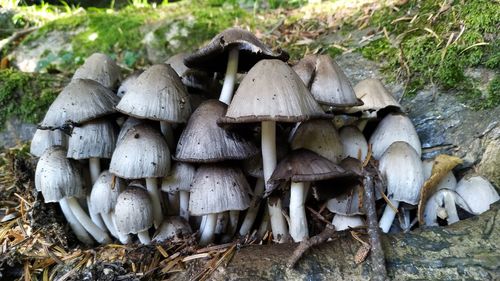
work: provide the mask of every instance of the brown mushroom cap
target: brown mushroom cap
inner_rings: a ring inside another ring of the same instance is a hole
[[[217,121],[226,111],[226,105],[216,100],[209,100],[202,103],[191,116],[185,129],[180,136],[179,141],[177,145],[175,158],[180,161],[187,162],[216,162],[226,160],[245,159],[254,155],[259,152],[255,145],[251,141],[247,140],[233,132],[224,129],[217,125]]]
[[[207,45],[185,58],[184,62],[187,67],[202,69],[213,72],[225,72],[228,60],[228,53],[231,48],[239,48],[238,72],[245,72],[252,68],[259,60],[266,59],[278,59],[286,62],[290,56],[285,52],[280,49],[275,53],[254,36],[251,32],[238,28],[230,28],[225,30],[213,38]]]
[[[292,122],[299,122],[314,118],[330,118],[331,116],[324,113],[320,106],[314,99],[302,81],[294,71],[285,63],[279,60],[261,60],[251,69],[242,81],[235,94],[228,109],[225,117],[221,118],[219,122],[224,123],[245,123],[267,121]]]

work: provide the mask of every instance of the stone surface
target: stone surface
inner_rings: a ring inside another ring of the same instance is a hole
[[[16,119],[12,119],[5,123],[5,129],[2,131],[0,131],[0,147],[10,147],[15,146],[18,142],[22,142],[31,141],[32,138],[36,130],[36,125],[33,124],[23,123]]]
[[[478,173],[484,176],[492,182],[500,193],[500,140],[497,134],[497,138],[490,141],[487,146],[478,167]]]

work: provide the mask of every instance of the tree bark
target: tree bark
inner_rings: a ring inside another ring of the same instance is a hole
[[[413,231],[409,233],[382,235],[382,245],[385,253],[388,275],[391,280],[500,280],[500,227],[500,202],[491,206],[491,210],[477,217],[471,218],[446,227],[435,227]],[[253,245],[240,249],[226,267],[219,267],[213,274],[209,280],[353,280],[369,280],[373,278],[370,258],[357,266],[354,261],[354,256],[361,245],[346,233],[340,238],[313,248],[305,254],[298,262],[294,269],[288,269],[286,263],[298,244],[276,244],[268,246],[261,246]],[[205,267],[202,262],[189,266],[187,271],[174,276],[169,276],[171,280],[187,280]]]

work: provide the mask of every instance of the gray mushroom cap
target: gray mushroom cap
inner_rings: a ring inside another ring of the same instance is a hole
[[[255,178],[264,178],[263,167],[262,154],[258,153],[251,157],[243,160],[242,170],[243,168],[244,173]],[[276,149],[277,157],[277,161],[282,160],[287,154],[289,150],[288,145],[284,139],[279,137],[275,140],[277,141]]]
[[[84,64],[77,69],[74,74],[72,79],[89,79],[98,82],[104,86],[110,89],[116,89],[117,86],[121,78],[121,68],[108,56],[104,54],[98,53],[94,53],[85,60]]]
[[[45,150],[38,162],[35,173],[35,181],[36,189],[42,192],[45,202],[57,202],[66,197],[79,197],[84,195],[83,182],[82,176],[77,162],[73,160],[66,158],[66,150],[60,146],[54,146]]]
[[[353,228],[364,226],[365,224],[360,216],[345,216],[340,214],[336,214],[333,219],[332,223],[335,227],[336,232],[337,231],[341,231]]]
[[[90,200],[92,203],[91,205],[95,213],[108,213],[112,212],[116,204],[119,194],[125,189],[126,185],[124,180],[112,174],[108,171],[103,171],[99,176],[92,188],[90,195]]]
[[[458,182],[456,190],[457,194],[466,202],[461,202],[461,200],[457,200],[457,204],[462,208],[466,210],[471,210],[475,214],[480,214],[488,210],[489,210],[491,204],[495,203],[496,201],[500,200],[500,197],[498,193],[488,180],[480,176],[473,176],[468,178],[466,177],[463,178]]]
[[[123,139],[114,151],[112,156],[109,170],[112,173],[126,179],[152,178],[165,176],[170,169],[170,153],[164,137],[157,131],[147,125],[137,125],[128,130]]]
[[[122,81],[120,86],[117,91],[117,96],[122,97],[128,92],[131,86],[143,71],[144,70],[139,70],[135,71],[129,75]]]
[[[329,120],[310,120],[298,124],[293,133],[290,144],[292,149],[304,148],[312,151],[326,158],[334,163],[339,163],[342,158],[343,152],[343,146],[338,132],[333,123]]]
[[[345,126],[340,129],[339,133],[340,137],[343,147],[343,158],[350,157],[356,158],[364,161],[367,155],[368,151],[368,144],[366,139],[361,131],[355,126]]]
[[[263,59],[278,59],[286,62],[290,56],[285,52],[280,49],[275,53],[254,36],[251,32],[238,28],[229,28],[216,35],[207,45],[201,48],[194,53],[185,58],[184,62],[187,67],[202,69],[213,72],[225,72],[228,59],[228,53],[231,48],[239,48],[238,72],[245,72],[252,68],[257,62]]]
[[[111,114],[115,112],[114,108],[119,99],[113,92],[95,81],[87,79],[73,79],[63,90],[58,96],[49,108],[41,124],[42,127],[56,128],[64,125],[68,122],[73,123],[83,123],[99,117]]]
[[[120,145],[119,144],[123,139],[128,130],[137,125],[144,124],[145,124],[145,120],[143,119],[139,119],[129,116],[126,120],[122,125],[120,129],[120,131],[117,137],[117,140],[116,145]]]
[[[212,94],[212,92],[220,92],[220,87],[217,87],[218,83],[214,77],[214,75],[209,75],[209,73],[196,69],[188,68],[184,63],[184,59],[189,55],[186,53],[179,53],[169,58],[165,63],[170,65],[174,69],[181,79],[182,83],[189,89],[193,90],[198,90],[204,93],[208,94]]]
[[[67,147],[68,138],[62,131],[58,130],[45,130],[37,129],[32,139],[30,146],[30,153],[36,157],[40,157],[46,149],[52,146],[60,146]]]
[[[363,112],[364,117],[377,117],[377,112],[383,110],[387,110],[397,112],[401,112],[401,106],[396,100],[393,96],[384,86],[380,80],[376,79],[370,78],[361,81],[354,86],[354,91],[357,97],[362,100],[364,104],[359,106],[355,106],[347,110],[348,113]]]
[[[249,71],[239,86],[229,106],[225,117],[221,118],[220,123],[243,123],[267,121],[290,122],[299,122],[315,118],[328,118],[332,116],[325,114],[319,105],[314,99],[298,75],[285,63],[279,60],[261,60]]]
[[[249,197],[250,189],[249,185],[245,177],[239,168],[221,164],[212,164],[208,165],[202,165],[198,168],[192,185],[190,193],[189,210],[191,215],[197,216],[234,210],[243,210],[249,207],[250,199]]]
[[[372,154],[373,158],[378,160],[389,146],[396,141],[403,141],[411,145],[417,153],[420,158],[421,154],[421,144],[415,128],[411,121],[406,115],[399,113],[391,113],[383,118],[371,136],[369,142],[372,146]]]
[[[119,195],[114,209],[115,219],[115,226],[120,233],[129,234],[136,234],[139,232],[149,229],[153,224],[153,214],[152,203],[149,195],[145,189],[137,187],[130,186]]]
[[[196,168],[192,165],[188,163],[179,162],[175,162],[169,175],[163,178],[161,189],[165,192],[185,191],[189,191],[191,187],[191,184],[195,176]]]
[[[361,105],[364,103],[357,98],[351,85],[347,77],[341,69],[329,55],[309,55],[304,58],[304,62],[297,65],[294,68],[311,91],[312,94],[319,103],[332,106],[336,109],[342,109],[348,107]],[[309,73],[312,69],[313,73]]]
[[[153,241],[158,242],[162,242],[173,239],[177,238],[181,238],[192,234],[191,228],[187,221],[180,217],[170,216],[172,217],[166,217],[156,232],[153,237]]]
[[[224,160],[228,160],[245,159],[260,152],[251,141],[221,127],[217,124],[217,120],[224,115],[226,111],[226,107],[223,103],[216,100],[209,100],[202,103],[191,116],[187,125],[180,137],[177,145],[175,158],[180,161],[187,162],[216,162]]]
[[[187,92],[178,75],[169,65],[163,64],[158,64],[150,67],[141,74],[136,79],[129,88],[127,92],[121,99],[116,108],[119,111],[125,114],[139,118],[161,121],[165,121],[171,123],[182,123],[186,122],[191,112],[191,108]]]
[[[327,206],[328,210],[333,213],[347,216],[358,215],[364,215],[363,202],[363,197],[364,191],[363,186],[358,184],[351,189],[349,191],[327,201]]]
[[[384,153],[380,159],[379,164],[379,169],[381,174],[385,179],[387,186],[387,195],[390,199],[414,205],[418,203],[421,188],[424,182],[424,174],[421,160],[418,154],[412,146],[405,142],[397,141],[390,145],[388,149]]]
[[[75,159],[104,158],[111,158],[112,154],[114,150],[117,136],[113,123],[105,119],[97,119],[85,123],[81,126],[73,128],[72,134],[69,140],[67,157]]]

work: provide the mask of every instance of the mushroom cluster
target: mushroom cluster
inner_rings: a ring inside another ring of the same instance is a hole
[[[283,50],[274,51],[249,32],[238,28],[231,28],[221,33],[205,46],[191,54],[179,54],[144,70],[135,72],[122,80],[120,67],[108,56],[96,53],[88,58],[50,107],[31,142],[31,153],[39,158],[34,183],[47,202],[58,202],[72,230],[82,243],[110,243],[114,238],[125,244],[134,240],[134,234],[144,244],[179,238],[196,232],[201,245],[230,241],[237,236],[262,236],[270,230],[276,243],[303,241],[318,230],[305,208],[327,209],[337,231],[364,225],[363,188],[363,171],[368,161],[378,167],[381,185],[376,195],[381,209],[388,202],[380,218],[380,228],[386,233],[394,224],[407,231],[414,225],[415,206],[419,201],[424,181],[433,174],[433,160],[421,161],[421,145],[414,127],[398,103],[378,79],[366,79],[353,87],[340,67],[328,55],[308,55],[291,67],[287,62],[289,55]],[[451,224],[463,217],[456,206],[474,215],[483,212],[499,198],[494,188],[482,177],[464,178],[458,182],[450,171],[426,203],[424,217],[426,225]],[[393,223],[398,213],[400,220]]]

